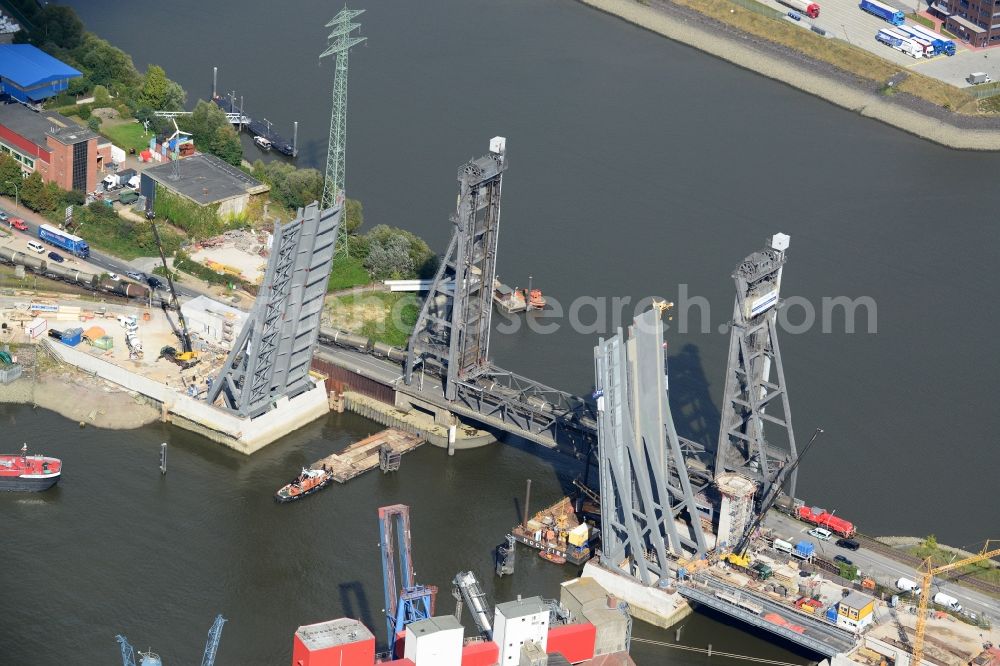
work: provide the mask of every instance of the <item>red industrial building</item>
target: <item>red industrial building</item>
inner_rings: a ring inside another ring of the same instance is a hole
[[[0,151],[10,154],[21,166],[24,175],[37,171],[45,182],[53,182],[65,190],[78,190],[85,193],[94,191],[97,187],[99,173],[111,158],[111,144],[89,129],[58,113],[47,111],[35,112],[19,104],[0,104]]]

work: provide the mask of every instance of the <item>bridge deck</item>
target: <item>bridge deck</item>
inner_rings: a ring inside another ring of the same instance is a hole
[[[849,652],[856,646],[857,640],[854,635],[827,622],[795,611],[764,596],[751,593],[744,589],[734,587],[712,578],[706,578],[678,586],[678,592],[687,599],[718,611],[745,623],[781,637],[828,657]],[[716,593],[752,601],[763,609],[759,612],[739,606],[726,599],[719,598]],[[782,626],[768,620],[764,616],[774,614],[789,622],[787,626]],[[797,630],[790,629],[788,625],[795,626]]]

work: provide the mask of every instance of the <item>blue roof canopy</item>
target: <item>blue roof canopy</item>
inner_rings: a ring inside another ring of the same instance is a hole
[[[21,88],[30,88],[53,80],[74,78],[82,76],[81,72],[53,57],[32,45],[26,44],[6,44],[0,46],[0,77],[9,81]]]

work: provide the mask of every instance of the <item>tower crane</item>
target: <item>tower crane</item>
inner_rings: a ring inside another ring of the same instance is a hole
[[[922,565],[922,570],[918,570],[922,577],[922,581],[918,606],[916,628],[912,651],[912,666],[919,666],[923,657],[927,612],[931,594],[930,590],[934,576],[951,571],[995,557],[1000,556],[1000,548],[989,550],[991,540],[986,540],[981,553],[938,567],[932,567],[931,557],[926,558]]]
[[[785,466],[779,471],[765,496],[762,500],[755,519],[748,524],[739,541],[725,559],[732,564],[746,568],[750,565],[746,555],[753,533],[763,521],[767,513],[774,504],[781,492],[782,485],[789,474],[795,470],[802,459],[812,446],[820,434],[824,432],[822,428],[816,428],[812,436],[803,449],[790,464]]]

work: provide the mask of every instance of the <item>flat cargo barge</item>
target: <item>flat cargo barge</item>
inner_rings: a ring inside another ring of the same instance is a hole
[[[326,457],[314,463],[310,468],[330,471],[335,482],[343,483],[377,467],[388,467],[383,471],[391,471],[398,468],[401,456],[419,447],[425,440],[420,436],[394,428],[390,428],[350,445],[343,451]]]
[[[523,524],[516,525],[511,531],[511,535],[520,543],[543,552],[561,556],[569,563],[577,566],[584,565],[593,555],[590,547],[591,535],[595,532],[585,523],[580,523],[569,497],[564,497],[553,505],[537,513]]]

